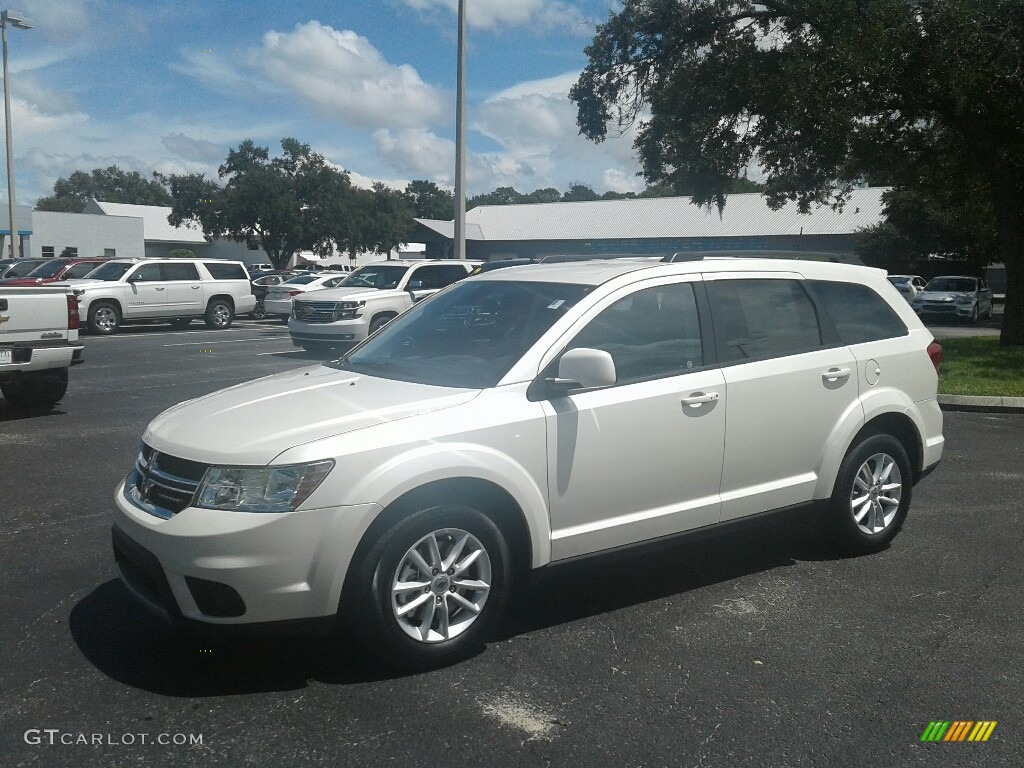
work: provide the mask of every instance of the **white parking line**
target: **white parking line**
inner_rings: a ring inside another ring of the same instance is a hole
[[[271,339],[290,339],[289,335],[278,335],[274,336],[267,336],[255,338],[219,341],[214,341],[192,342],[165,344],[161,346],[165,347],[203,345],[235,343],[257,341],[261,341]]]

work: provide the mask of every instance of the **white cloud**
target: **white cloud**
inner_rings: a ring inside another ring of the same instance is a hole
[[[376,127],[386,125],[405,128],[432,123],[442,116],[442,99],[437,89],[423,81],[414,66],[390,64],[367,39],[349,30],[337,30],[314,21],[298,25],[292,33],[268,32],[264,37],[262,47],[252,52],[247,60],[253,68],[265,74],[273,83],[291,90],[297,97],[323,115],[357,127]]]
[[[592,185],[599,191],[608,188],[625,191],[637,188],[638,184],[632,180],[639,167],[632,144],[634,132],[596,144],[580,136],[576,123],[576,107],[568,98],[568,91],[577,78],[577,73],[567,73],[556,77],[516,84],[488,99],[475,111],[471,128],[497,142],[503,149],[507,168],[516,163],[529,175],[521,180],[523,192],[549,185],[564,191],[572,182],[583,181]]]
[[[419,128],[406,129],[395,131],[384,128],[373,133],[373,140],[378,153],[387,163],[401,172],[420,178],[426,178],[451,183],[454,169],[455,146],[453,141],[438,136],[430,130]]]
[[[179,132],[161,136],[161,142],[164,147],[182,159],[188,161],[192,161],[208,165],[212,163],[217,164],[225,158],[227,153],[220,145],[210,141],[194,138]]]
[[[467,25],[492,31],[500,27],[520,27],[529,25],[537,29],[561,29],[592,34],[594,28],[584,21],[582,12],[575,5],[557,0],[467,0]],[[425,13],[434,13],[446,11],[457,15],[458,0],[403,0],[410,8]]]

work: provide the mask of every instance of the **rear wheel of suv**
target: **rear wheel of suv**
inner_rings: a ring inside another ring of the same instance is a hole
[[[860,440],[851,447],[841,465],[834,491],[829,503],[831,523],[841,547],[852,553],[863,553],[879,551],[887,547],[898,533],[904,523],[911,500],[912,488],[912,470],[906,451],[897,439],[889,435],[871,435]]]
[[[351,624],[354,631],[361,633],[358,639],[390,666],[415,670],[445,665],[469,656],[482,645],[482,641],[503,606],[511,580],[511,560],[507,543],[499,527],[479,510],[459,505],[441,505],[422,510],[402,519],[378,540],[358,566],[355,609],[359,620]]]
[[[30,407],[53,406],[61,400],[66,393],[68,382],[68,370],[64,368],[56,372],[34,372],[21,374],[8,383],[0,385],[0,391],[11,406],[17,408]]]
[[[234,315],[233,308],[227,300],[223,299],[214,299],[210,301],[205,314],[205,322],[208,328],[215,329],[228,329],[232,324]]]
[[[90,306],[88,314],[88,326],[93,333],[105,335],[111,334],[117,331],[121,322],[121,314],[117,306],[108,302],[98,302]]]

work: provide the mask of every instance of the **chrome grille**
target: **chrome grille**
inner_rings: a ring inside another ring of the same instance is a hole
[[[125,483],[125,494],[132,503],[147,512],[163,519],[168,519],[189,505],[207,469],[206,465],[155,451],[143,443],[137,455],[135,468]]]
[[[337,302],[316,301],[296,301],[293,305],[295,317],[300,320],[311,323],[331,323],[338,319],[338,306]]]

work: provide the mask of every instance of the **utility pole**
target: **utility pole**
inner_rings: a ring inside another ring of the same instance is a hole
[[[456,158],[454,238],[454,254],[456,259],[466,259],[465,226],[465,213],[466,197],[465,193],[466,153],[465,118],[465,60],[466,0],[459,0],[458,13],[457,93],[456,116]]]
[[[8,195],[10,234],[11,241],[10,252],[11,258],[17,258],[21,256],[20,239],[16,225],[15,192],[13,165],[10,89],[9,85],[7,29],[8,25],[12,26],[18,29],[31,29],[33,24],[16,11],[3,10],[0,14],[0,33],[2,33],[2,57],[5,104],[6,134],[6,155],[8,182]]]

